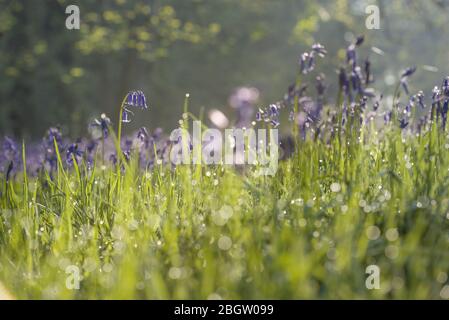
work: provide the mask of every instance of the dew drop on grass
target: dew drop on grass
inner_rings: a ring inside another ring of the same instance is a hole
[[[390,259],[396,259],[398,257],[399,251],[398,247],[393,245],[390,245],[386,247],[385,251],[385,255]]]
[[[380,234],[381,233],[379,228],[376,226],[369,226],[366,230],[366,234],[369,240],[377,240],[379,238]]]
[[[232,239],[227,236],[221,236],[218,241],[218,247],[222,250],[226,251],[230,249],[232,245]]]
[[[443,299],[449,299],[449,285],[445,285],[441,290],[440,293],[440,297]]]
[[[446,272],[439,272],[439,273],[436,278],[438,282],[443,284],[447,282],[448,276]]]
[[[337,182],[335,182],[331,184],[331,191],[335,193],[340,192],[341,188],[340,184]]]
[[[181,278],[182,272],[181,268],[173,267],[169,269],[169,273],[168,274],[169,278],[177,280],[175,279],[177,279]]]
[[[398,239],[399,235],[398,230],[396,228],[392,228],[387,230],[385,235],[386,235],[387,240],[392,242]]]

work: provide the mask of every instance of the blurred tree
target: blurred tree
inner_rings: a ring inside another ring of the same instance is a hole
[[[261,91],[261,105],[280,98],[295,77],[299,54],[314,41],[322,42],[329,51],[328,58],[321,61],[318,70],[326,74],[328,81],[333,82],[336,68],[345,56],[344,49],[357,34],[364,34],[368,37],[359,57],[373,60],[376,83],[380,90],[387,92],[402,68],[417,64],[420,71],[414,79],[424,89],[429,89],[449,71],[446,49],[449,39],[444,35],[448,19],[448,1],[442,0],[427,1],[405,0],[392,2],[387,0],[320,0],[316,1],[296,0],[273,1],[269,0],[120,0],[76,1],[81,13],[81,27],[79,31],[65,29],[65,7],[74,2],[65,0],[0,0],[0,133],[39,137],[49,125],[64,124],[73,137],[82,135],[88,119],[105,111],[116,124],[118,104],[129,89],[141,89],[147,94],[151,110],[142,118],[138,114],[129,130],[141,125],[174,127],[180,115],[185,92],[191,93],[191,109],[198,113],[202,106],[219,108],[228,113],[227,98],[234,87],[242,85],[257,86]],[[365,30],[365,8],[369,4],[378,4],[381,10],[381,30]],[[385,52],[383,56],[374,53],[371,47],[376,47]],[[330,94],[336,90],[330,85]]]

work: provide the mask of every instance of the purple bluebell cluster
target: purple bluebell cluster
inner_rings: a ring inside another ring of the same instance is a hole
[[[422,91],[413,92],[409,87],[409,82],[416,71],[416,67],[409,67],[400,74],[392,104],[387,106],[382,94],[377,94],[370,86],[374,81],[371,62],[368,57],[360,59],[358,50],[365,40],[363,36],[359,36],[346,47],[346,55],[338,69],[335,87],[339,91],[335,101],[328,101],[327,88],[330,87],[324,74],[315,72],[317,57],[324,58],[327,52],[324,46],[317,43],[300,56],[296,81],[288,87],[287,92],[279,101],[257,108],[261,92],[252,87],[241,87],[236,89],[229,98],[229,104],[235,113],[234,127],[241,128],[253,125],[253,120],[264,126],[278,128],[281,124],[285,110],[293,125],[292,134],[281,139],[287,147],[284,151],[284,155],[291,154],[294,146],[293,133],[303,139],[310,137],[328,142],[334,137],[349,134],[358,134],[363,125],[378,123],[401,130],[403,134],[421,132],[435,126],[440,130],[446,130],[447,119],[449,108],[449,77],[443,79],[441,85],[435,86],[430,97],[431,102],[426,104],[426,94]],[[89,125],[91,136],[76,140],[69,140],[63,136],[61,128],[57,127],[49,128],[40,144],[26,145],[27,168],[30,175],[48,171],[50,178],[60,163],[67,168],[79,167],[90,171],[100,158],[103,166],[110,164],[115,165],[122,160],[129,161],[135,157],[141,168],[150,170],[157,165],[170,164],[169,155],[172,143],[160,128],[151,131],[144,127],[118,142],[111,137],[112,124],[107,115],[103,114]],[[21,148],[13,138],[5,137],[1,142],[0,169],[8,181],[21,167]],[[121,107],[123,123],[130,122],[134,110],[148,108],[146,98],[143,91],[130,91],[125,98]],[[215,112],[219,129],[224,129],[223,123],[229,124],[224,114]],[[401,98],[402,89],[406,95]]]
[[[133,115],[132,108],[147,109],[148,109],[147,102],[145,95],[142,91],[138,90],[136,91],[132,91],[127,94],[123,107],[122,114],[122,121],[123,123],[127,123],[131,122],[130,114],[131,115]]]

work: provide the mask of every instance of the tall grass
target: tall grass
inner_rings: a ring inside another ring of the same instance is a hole
[[[288,298],[439,298],[446,279],[449,266],[449,162],[449,138],[434,125],[421,135],[406,135],[392,123],[380,134],[368,126],[363,126],[360,137],[342,135],[341,145],[337,137],[329,143],[310,138],[299,142],[298,153],[282,163],[275,177],[254,177],[251,172],[237,173],[232,167],[220,166],[211,167],[179,166],[173,169],[159,164],[147,172],[139,169],[136,156],[125,164],[125,174],[117,175],[117,169],[96,166],[90,171],[82,164],[69,171],[62,165],[60,157],[57,172],[53,178],[43,173],[37,177],[28,177],[26,170],[7,181],[3,178],[0,202],[0,279],[17,298],[52,298],[73,299],[122,298],[127,299]],[[366,266],[377,264],[381,271],[381,287],[378,291],[365,288]],[[79,291],[66,288],[66,268],[70,265],[79,266],[83,277]]]

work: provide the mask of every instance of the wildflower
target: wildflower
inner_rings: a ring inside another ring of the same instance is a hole
[[[5,137],[3,144],[3,150],[5,158],[11,161],[17,156],[17,146],[15,142],[10,138],[9,137]]]
[[[72,144],[68,147],[66,155],[67,155],[66,163],[70,166],[72,166],[75,160],[78,164],[82,157],[82,151],[78,149],[78,144],[74,143],[75,144]]]
[[[122,111],[122,122],[125,123],[131,123],[130,114],[133,115],[133,112],[129,109],[131,108],[135,108],[148,109],[147,103],[146,102],[146,98],[143,92],[139,90],[137,91],[133,91],[129,92],[125,100]]]
[[[382,101],[383,95],[381,94],[379,98],[379,99],[376,100],[373,105],[373,110],[376,111],[378,110],[380,103],[381,99]]]
[[[128,107],[135,107],[144,109],[148,109],[148,107],[146,103],[146,98],[143,92],[139,90],[137,91],[133,91],[129,92],[127,97],[126,100],[125,106]]]
[[[300,71],[302,74],[306,74],[307,73],[307,69],[306,67],[309,56],[310,55],[306,52],[302,54],[301,53],[300,62]]]
[[[51,127],[47,132],[47,133],[46,137],[44,141],[47,146],[49,146],[53,147],[54,146],[54,142],[55,140],[58,146],[62,145],[62,135],[59,128],[55,127]]]
[[[363,44],[364,40],[364,35],[360,35],[358,36],[357,37],[355,42],[355,46],[361,46],[359,45]]]
[[[301,55],[299,63],[300,65],[300,71],[302,74],[306,74],[314,70],[315,64],[315,56],[318,56],[322,58],[327,54],[327,52],[324,46],[318,43],[316,43],[312,45],[311,50],[310,52],[305,52]]]
[[[145,127],[141,127],[138,131],[137,134],[137,138],[142,142],[144,142],[148,140],[149,136],[147,129]]]
[[[416,67],[410,67],[405,70],[404,71],[401,75],[401,79],[407,78],[411,76],[416,71]]]
[[[100,129],[102,133],[102,137],[106,139],[108,137],[109,133],[109,128],[111,124],[111,120],[103,113],[100,118],[101,119],[95,119],[93,123],[90,125],[93,127]]]
[[[126,109],[124,109],[122,115],[122,122],[125,123],[130,123],[131,121],[130,117],[129,116],[130,112],[132,115],[132,112]]]
[[[51,171],[56,168],[57,164],[57,159],[55,147],[55,141],[60,153],[63,149],[62,135],[59,128],[53,127],[48,129],[47,133],[43,140],[43,146],[45,154],[44,159],[44,164],[49,166],[49,170]]]
[[[327,51],[324,46],[319,43],[316,43],[312,45],[312,49],[311,53],[317,54],[319,56],[324,58],[327,53]]]
[[[399,120],[400,126],[400,128],[403,129],[407,127],[409,123],[409,121],[408,123],[405,119],[401,119]]]
[[[424,97],[424,95],[423,91],[420,91],[416,94],[416,98],[418,102],[418,104],[423,110],[425,107],[425,105],[423,101]]]

